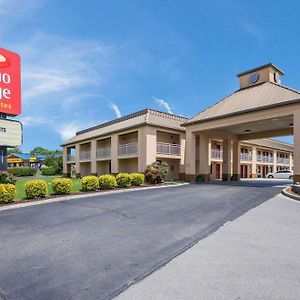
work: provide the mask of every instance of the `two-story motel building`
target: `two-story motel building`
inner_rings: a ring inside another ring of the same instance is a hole
[[[191,119],[150,109],[146,109],[79,132],[72,138],[63,144],[64,154],[64,176],[70,176],[72,168],[75,169],[76,176],[80,177],[91,174],[96,175],[111,173],[116,174],[120,172],[143,172],[148,165],[155,161],[166,161],[170,167],[168,178],[194,180],[198,173],[202,175],[205,168],[204,180],[223,178],[228,181],[228,175],[238,175],[234,179],[264,177],[267,173],[283,169],[293,169],[293,157],[294,149],[293,145],[271,139],[267,137],[293,134],[293,120],[290,116],[291,112],[278,116],[269,115],[269,119],[264,116],[261,121],[247,122],[248,114],[252,113],[252,106],[259,111],[266,108],[276,108],[284,104],[298,103],[300,93],[281,85],[280,78],[284,73],[271,63],[240,74],[240,89]],[[242,115],[243,125],[237,125],[244,130],[240,132],[229,123],[224,127],[210,129],[193,133],[189,128],[194,128],[199,121],[200,125],[208,123],[216,116],[218,120],[236,115]],[[200,142],[205,135],[205,143]]]

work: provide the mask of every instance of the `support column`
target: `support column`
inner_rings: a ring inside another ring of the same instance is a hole
[[[80,159],[80,144],[76,144],[75,147],[75,167],[76,177],[79,178],[81,177]]]
[[[240,156],[241,151],[240,142],[239,140],[233,140],[233,147],[232,151],[233,155],[232,154],[233,168],[233,175],[232,180],[235,181],[239,181],[240,179]]]
[[[252,149],[252,165],[251,178],[257,178],[257,148],[253,146]]]
[[[196,136],[194,132],[186,130],[186,142],[185,146],[186,150],[185,163],[185,180],[190,182],[195,181],[196,177]]]
[[[230,181],[231,179],[231,140],[229,139],[223,139],[223,164],[222,177],[223,181]]]
[[[68,174],[67,157],[68,155],[68,149],[67,147],[63,147],[63,176],[66,177],[70,177],[70,174]]]
[[[289,169],[292,170],[293,170],[293,156],[291,152],[289,155]]]
[[[147,127],[140,128],[138,131],[138,172],[144,172],[147,166],[151,164],[156,161],[157,147],[157,131],[155,127],[151,126],[145,126]]]
[[[202,132],[199,136],[199,175],[202,176],[203,181],[206,182],[210,180],[210,159],[209,161],[210,156],[209,149],[210,149],[209,144],[209,140],[208,136],[203,133]]]
[[[184,179],[185,167],[185,145],[186,143],[185,134],[180,134],[180,138],[181,154],[180,164],[179,177],[180,179]]]
[[[112,174],[116,174],[119,173],[119,169],[118,152],[118,138],[119,138],[117,134],[115,134],[111,136],[111,172]]]
[[[295,110],[294,117],[293,127],[294,139],[294,183],[299,182],[300,182],[300,109],[296,111]]]
[[[91,175],[97,176],[97,167],[96,154],[97,142],[96,140],[92,140],[91,143]]]
[[[273,153],[273,172],[276,172],[277,170],[277,150],[274,150]]]

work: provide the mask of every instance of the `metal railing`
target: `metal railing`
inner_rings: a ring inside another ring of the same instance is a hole
[[[80,151],[79,156],[80,160],[90,160],[91,156],[91,151],[89,150],[85,151]]]
[[[222,160],[223,158],[223,151],[219,149],[212,149],[211,152],[211,158],[214,159]]]
[[[277,163],[282,164],[290,164],[290,160],[287,158],[283,158],[277,157]]]
[[[257,155],[257,160],[258,162],[267,163],[273,163],[274,160],[273,157],[269,156],[259,155]]]
[[[180,156],[181,154],[181,146],[178,144],[165,143],[161,142],[157,142],[157,154],[161,154],[170,155]]]
[[[241,161],[252,161],[252,154],[250,153],[241,153],[240,156]]]
[[[67,154],[67,158],[66,156],[67,160],[68,161],[75,161],[75,156],[71,154]]]
[[[96,151],[96,157],[97,159],[108,158],[111,156],[111,148],[109,147],[105,148],[98,148]]]
[[[118,154],[119,156],[132,155],[137,154],[138,150],[138,144],[136,141],[135,143],[131,143],[127,144],[119,145],[118,150]]]

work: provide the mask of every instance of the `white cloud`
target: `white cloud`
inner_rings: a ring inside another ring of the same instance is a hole
[[[265,35],[263,31],[253,24],[250,23],[244,20],[242,20],[240,21],[242,29],[247,33],[261,42],[265,39]]]
[[[112,110],[114,111],[116,118],[120,118],[121,117],[121,113],[119,108],[115,103],[111,102],[110,101],[110,105],[109,105]]]
[[[23,116],[19,118],[19,122],[20,120],[24,126],[38,126],[47,124],[51,124],[54,122],[51,119],[42,117],[27,115],[28,116]]]
[[[168,102],[162,99],[156,98],[158,97],[153,96],[153,98],[159,106],[165,109],[168,113],[173,114],[171,106]]]
[[[65,123],[59,127],[59,131],[58,132],[60,135],[62,141],[68,140],[76,134],[76,132],[80,130],[80,126],[76,123],[75,122],[71,122],[69,123]]]

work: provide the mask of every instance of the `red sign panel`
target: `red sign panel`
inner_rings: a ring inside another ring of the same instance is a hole
[[[14,116],[21,114],[21,85],[20,62],[20,56],[13,52],[0,48],[0,113],[3,113]]]

